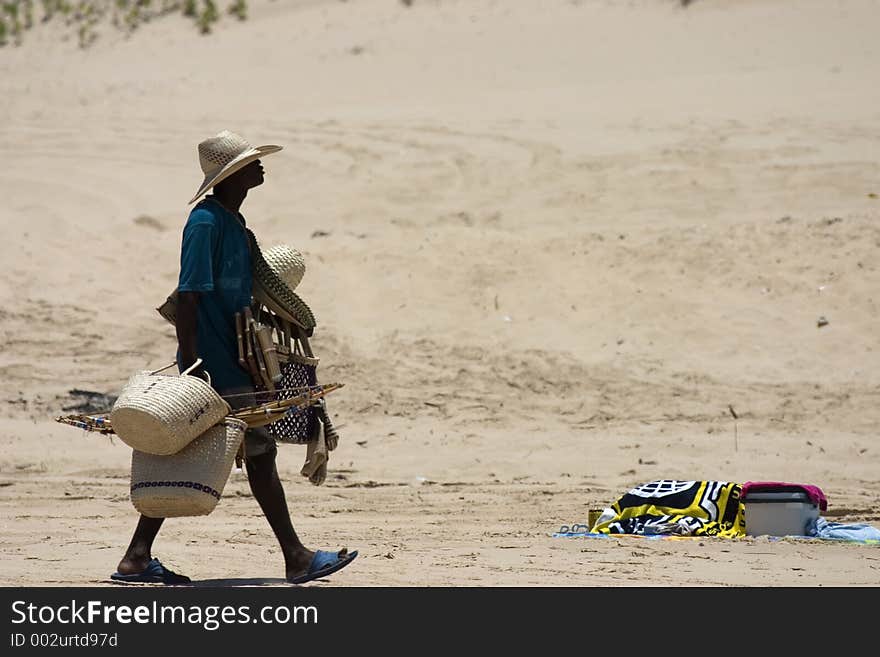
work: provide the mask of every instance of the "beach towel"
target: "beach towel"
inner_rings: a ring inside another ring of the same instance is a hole
[[[745,535],[744,507],[740,501],[742,488],[740,483],[717,481],[696,481],[658,480],[643,484],[630,490],[605,510],[591,529],[591,533],[612,534],[623,534],[736,537]]]

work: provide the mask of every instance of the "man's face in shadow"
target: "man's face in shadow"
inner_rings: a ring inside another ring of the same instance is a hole
[[[260,160],[255,160],[246,165],[223,181],[221,185],[228,185],[230,189],[237,188],[245,192],[254,187],[261,185],[264,181],[264,170]]]
[[[259,159],[250,163],[241,169],[237,174],[241,179],[241,183],[244,189],[249,189],[263,184],[265,171]]]

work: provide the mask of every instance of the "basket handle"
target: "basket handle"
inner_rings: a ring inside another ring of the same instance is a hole
[[[199,366],[202,362],[202,358],[197,358],[191,366],[180,373],[181,377],[190,373]]]
[[[202,358],[197,358],[191,366],[185,370],[181,372],[180,376],[184,376],[189,374],[199,366],[202,362]],[[213,387],[211,381],[210,375],[207,370],[203,370],[206,377],[208,385]]]
[[[202,358],[197,358],[195,362],[187,369],[180,373],[180,377],[188,374],[198,367],[202,362]],[[176,360],[170,364],[153,371],[148,374],[154,375],[170,368],[173,366],[177,365]],[[207,378],[207,383],[212,386],[210,375],[205,369],[204,371],[205,375]]]
[[[165,366],[151,372],[149,372],[150,375],[154,375],[158,373],[168,369],[177,364],[176,360],[168,365]]]

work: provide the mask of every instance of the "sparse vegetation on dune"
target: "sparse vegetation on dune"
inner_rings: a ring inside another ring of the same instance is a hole
[[[131,33],[141,25],[156,19],[173,15],[183,16],[191,21],[201,34],[210,34],[213,26],[224,15],[243,21],[248,17],[248,0],[0,0],[0,46],[21,45],[27,32],[36,26],[54,21],[62,21],[71,36],[75,36],[80,47],[86,48],[98,38],[100,30],[105,27]],[[678,3],[683,7],[687,7],[697,0],[664,0]],[[415,4],[415,0],[399,0],[401,5],[408,8]]]
[[[174,15],[181,15],[192,21],[197,30],[204,35],[210,33],[214,24],[225,14],[240,20],[247,19],[247,0],[227,0],[222,11],[218,6],[222,0],[0,0],[0,46],[21,44],[27,32],[40,24],[59,21],[75,36],[80,47],[89,47],[98,37],[99,31],[104,27],[131,33],[143,24],[159,18]]]

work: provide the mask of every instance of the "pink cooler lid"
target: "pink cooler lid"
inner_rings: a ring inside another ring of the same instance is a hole
[[[745,499],[749,493],[766,492],[784,492],[801,491],[805,493],[813,503],[819,506],[820,510],[824,511],[827,510],[827,499],[822,491],[819,487],[812,485],[784,482],[750,482],[742,484],[742,499]]]

